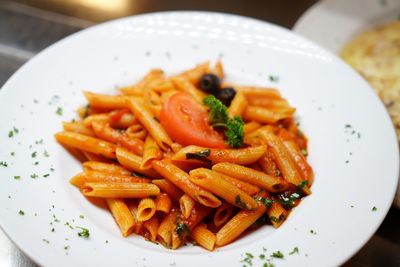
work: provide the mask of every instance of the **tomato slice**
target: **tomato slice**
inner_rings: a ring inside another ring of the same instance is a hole
[[[160,122],[163,127],[171,138],[175,141],[183,145],[194,145],[215,148],[223,148],[227,147],[222,136],[209,125],[209,114],[206,108],[202,105],[195,101],[193,97],[186,93],[176,93],[168,98],[164,103],[160,115]]]

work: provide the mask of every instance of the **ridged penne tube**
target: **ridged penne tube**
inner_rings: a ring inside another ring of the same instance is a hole
[[[274,161],[272,153],[270,149],[267,149],[267,150],[263,155],[258,161],[259,164],[264,172],[269,175],[276,177],[281,175],[280,171],[275,161]]]
[[[221,178],[219,173],[204,168],[201,168],[190,171],[190,181],[211,192],[217,195],[231,204],[243,209],[247,209],[250,210],[255,209],[258,205],[256,201],[249,195],[235,186],[225,180]]]
[[[297,170],[295,163],[291,157],[289,153],[280,139],[274,134],[271,131],[263,129],[265,130],[260,131],[260,135],[265,141],[268,145],[272,152],[274,156],[274,160],[277,164],[285,180],[291,183],[296,186],[299,186],[303,181],[302,177]],[[306,184],[302,187],[302,191],[306,194],[310,194],[311,192]]]
[[[185,194],[179,199],[180,209],[181,211],[183,216],[186,218],[188,218],[190,215],[195,204],[195,200],[191,198],[191,197],[186,194]]]
[[[244,94],[245,93],[239,92],[237,92],[234,97],[228,109],[228,113],[229,117],[233,118],[235,116],[241,116],[246,108],[248,104],[248,103]]]
[[[119,165],[111,163],[107,163],[95,161],[88,161],[84,162],[82,166],[83,166],[84,170],[89,171],[93,171],[111,173],[122,175],[131,175],[131,172],[128,170]]]
[[[115,152],[116,148],[114,144],[104,141],[100,139],[76,133],[70,132],[59,132],[54,135],[57,141],[62,144],[85,151],[91,152],[97,154],[104,156],[108,158],[116,158]]]
[[[95,135],[93,131],[89,128],[84,125],[83,122],[63,122],[63,128],[65,131],[74,132],[81,134],[90,136],[94,137]]]
[[[160,116],[161,111],[162,107],[161,105],[150,105],[152,104],[148,105],[148,107],[151,112],[154,116],[154,117],[158,119]]]
[[[209,192],[203,189],[190,181],[188,174],[180,169],[174,165],[168,160],[162,160],[158,161],[153,161],[153,165],[154,169],[164,177],[191,197],[203,205],[214,208],[219,206],[222,203],[219,199]]]
[[[142,125],[138,124],[134,124],[126,129],[126,133],[131,137],[137,138],[143,140],[147,137],[148,133],[146,129],[144,129]]]
[[[271,206],[267,211],[268,216],[271,221],[271,222],[275,228],[277,228],[286,220],[288,212],[282,207],[282,205],[276,202],[273,202]]]
[[[164,217],[164,218],[160,224],[157,232],[158,240],[162,245],[168,248],[172,248],[172,234],[175,230],[176,226],[176,221],[179,214],[179,210],[172,210],[168,215]]]
[[[104,140],[114,143],[116,143],[132,151],[141,157],[143,155],[144,145],[143,141],[140,139],[131,137],[125,133],[116,130],[110,127],[108,123],[97,122],[93,122],[92,125],[94,131],[97,137],[101,138]]]
[[[172,141],[167,134],[160,124],[160,123],[155,120],[152,114],[148,109],[142,102],[141,100],[133,97],[127,98],[127,103],[129,107],[133,113],[149,132],[157,143],[164,151],[169,149],[172,143]]]
[[[203,156],[205,162],[210,160],[214,164],[221,162],[229,162],[237,164],[245,165],[253,163],[257,161],[265,152],[267,147],[264,145],[250,147],[238,149],[223,149],[207,148],[191,145],[183,148],[175,154],[172,158],[172,160],[181,161],[191,161],[198,162],[198,160],[189,159],[191,158],[186,154],[198,154],[200,151]],[[202,161],[202,157],[198,157]]]
[[[285,99],[273,98],[264,97],[256,96],[247,96],[247,100],[249,105],[275,109],[283,109],[291,107]]]
[[[153,160],[157,160],[162,158],[163,154],[161,150],[158,146],[154,139],[150,136],[147,136],[145,140],[143,153],[142,162],[140,166],[141,169],[151,169],[152,167],[152,162]]]
[[[87,160],[92,161],[107,163],[112,163],[112,161],[111,160],[104,157],[100,155],[85,151],[81,151],[81,153],[85,156]]]
[[[83,123],[85,126],[86,127],[92,127],[92,123],[95,122],[101,122],[108,123],[111,121],[108,113],[102,113],[100,114],[96,114],[88,116],[83,119]]]
[[[149,179],[124,175],[114,173],[110,173],[94,171],[86,171],[78,174],[71,178],[70,183],[77,187],[81,187],[86,183],[98,183],[103,182],[124,183],[149,183],[152,181]]]
[[[216,237],[214,233],[207,229],[206,225],[202,224],[199,224],[201,225],[196,226],[191,233],[191,238],[195,241],[201,246],[211,251],[214,250],[215,243],[216,241]]]
[[[253,169],[239,165],[228,163],[218,163],[212,167],[213,170],[227,175],[234,178],[259,186],[266,189],[270,192],[281,192],[289,189],[291,185],[286,181],[279,177],[274,177]]]
[[[168,213],[171,209],[172,205],[172,201],[170,197],[169,197],[167,193],[161,193],[156,197],[155,201],[156,207],[156,211],[160,211],[164,213]],[[162,189],[161,186],[160,188]]]
[[[162,178],[159,174],[152,169],[144,170],[140,169],[141,161],[142,163],[142,158],[127,150],[122,148],[117,148],[116,151],[116,156],[119,163],[124,167],[131,171],[137,172],[142,174],[148,177],[155,178]]]
[[[151,218],[143,223],[144,237],[154,242],[156,241],[158,228],[160,224],[159,220],[157,216],[152,216]]]
[[[138,234],[142,232],[143,222],[138,220],[137,218],[138,208],[137,200],[135,199],[127,199],[125,200],[130,211],[132,215],[134,220],[134,224],[133,231],[134,233]]]
[[[281,109],[277,111],[273,111],[269,109],[257,106],[249,106],[251,105],[247,106],[243,113],[243,119],[247,121],[256,121],[262,123],[275,123],[279,121],[280,120],[291,117],[295,111],[295,110],[296,109],[292,108]]]
[[[111,110],[116,109],[127,108],[126,102],[125,100],[125,96],[116,95],[112,95],[96,94],[89,92],[85,91],[83,93],[85,97],[89,103],[91,108],[99,108],[105,110]]]
[[[134,124],[138,123],[138,121],[135,116],[131,113],[129,109],[120,109],[118,110],[114,110],[109,113],[108,114],[109,119],[105,122],[110,122],[111,127],[119,129],[124,129],[129,127]]]
[[[180,197],[184,194],[181,190],[172,183],[169,181],[165,179],[155,179],[157,180],[152,180],[152,183],[156,185],[164,192],[168,194],[171,198],[175,200],[175,202],[179,202]]]
[[[97,114],[102,113],[105,111],[102,109],[100,109],[92,107],[88,104],[87,105],[82,107],[78,108],[76,112],[77,112],[78,116],[83,119],[83,118],[87,118],[85,117],[93,115]]]
[[[244,192],[251,196],[257,193],[261,190],[261,188],[253,184],[251,184],[229,176],[219,172],[217,172],[220,178],[224,179],[226,181]]]
[[[146,221],[150,219],[155,214],[156,210],[156,205],[154,200],[150,198],[144,198],[139,201],[138,208],[137,219],[140,221]]]
[[[235,90],[243,93],[247,96],[265,97],[274,98],[281,98],[281,96],[278,90],[273,88],[254,87],[250,86],[235,86]]]
[[[311,185],[313,181],[313,171],[311,167],[307,162],[305,157],[302,153],[300,149],[294,141],[290,138],[289,133],[285,130],[283,129],[279,131],[279,137],[288,151],[296,165],[297,169],[299,172],[303,180],[307,180],[308,182],[308,186],[312,186]]]
[[[150,83],[148,87],[157,92],[161,92],[160,93],[171,91],[176,89],[175,88],[173,84],[169,78],[164,78],[160,79],[157,79]]]
[[[150,84],[155,80],[163,77],[163,71],[159,69],[154,69],[149,72],[149,73],[145,75],[143,79],[139,81],[136,85],[132,86],[122,87],[124,88],[119,88],[121,92],[127,95],[139,95],[143,94],[144,88]]]
[[[230,204],[226,202],[223,202],[221,206],[219,206],[215,212],[213,219],[214,225],[218,227],[222,225],[227,222],[232,215],[233,213],[234,207]]]
[[[196,203],[192,210],[191,215],[187,218],[186,218],[181,215],[179,219],[184,224],[190,229],[188,230],[192,230],[201,222],[211,213],[213,209],[202,205],[198,203]],[[181,236],[183,237],[182,240],[186,236]],[[187,231],[185,234],[189,234]]]
[[[94,197],[113,198],[141,198],[158,195],[160,192],[159,188],[155,185],[150,183],[127,183],[105,182],[100,182],[96,183],[90,182],[92,183],[85,183],[80,189],[82,193],[86,196]]]
[[[216,237],[216,245],[220,247],[230,243],[236,239],[249,227],[255,222],[265,213],[266,209],[265,205],[259,205],[256,209],[252,211],[246,210],[242,210],[238,213],[232,218],[217,232]]]
[[[134,226],[134,220],[132,214],[123,199],[117,198],[106,198],[105,200],[115,220],[118,225],[123,236],[125,237],[131,234],[132,231]]]
[[[261,127],[260,123],[253,121],[246,123],[243,128],[244,128],[244,134],[246,135],[256,130]]]
[[[201,91],[194,86],[189,80],[182,76],[174,76],[176,77],[171,77],[171,80],[176,87],[182,91],[187,93],[191,95],[197,102],[202,103],[202,101],[206,96],[206,94]]]
[[[209,72],[209,63],[207,60],[207,62],[197,65],[195,68],[188,70],[178,75],[181,76],[182,76],[189,80],[192,84],[196,85],[201,77],[203,75]]]

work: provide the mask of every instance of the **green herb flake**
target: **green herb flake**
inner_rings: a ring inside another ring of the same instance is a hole
[[[263,197],[259,197],[255,199],[257,200],[255,201],[259,201],[263,203],[266,208],[270,208],[273,203],[274,202],[275,202],[274,200],[265,198]]]
[[[4,161],[1,161],[0,163],[0,167],[1,166],[7,167],[8,165],[8,163]]]
[[[55,232],[55,228],[53,228],[52,227],[51,232]]]
[[[316,231],[315,232],[312,228],[310,231],[311,234],[316,235],[317,234]]]
[[[236,195],[235,202],[235,204],[244,209],[248,209],[247,208],[246,204],[241,201],[240,195]]]
[[[11,156],[15,156],[15,152],[11,152],[10,154]]]
[[[84,219],[85,218],[84,215],[80,215],[79,218]]]
[[[190,230],[188,226],[184,223],[176,223],[176,226],[175,231],[178,235],[180,239],[182,239],[191,232],[190,231]]]
[[[40,163],[37,161],[33,163],[35,164],[33,165],[38,165]]]
[[[90,234],[89,230],[85,228],[76,226],[76,228],[78,228],[82,230],[81,232],[78,232],[78,236],[86,238],[89,238]]]
[[[43,153],[43,154],[45,157],[49,157],[50,156],[49,153],[45,150]]]
[[[20,179],[22,177],[20,176],[14,176],[14,179]]]
[[[48,244],[50,243],[50,241],[46,239],[42,239],[42,241]]]
[[[298,186],[299,189],[303,189],[307,184],[308,186],[308,180],[305,180],[301,182]]]
[[[37,174],[36,174],[31,174],[30,177],[34,179],[39,177],[38,176]]]
[[[136,177],[145,178],[147,177],[142,174],[135,172],[131,172],[131,176]]]
[[[105,240],[105,243],[108,244],[110,242],[107,240]]]
[[[296,253],[297,253],[298,255],[299,251],[298,247],[294,247],[294,249],[288,254],[291,255],[292,255]]]
[[[261,259],[265,259],[265,254],[260,254],[259,257]]]
[[[25,215],[25,212],[21,210],[19,210],[18,214],[21,215]]]
[[[373,211],[377,211],[377,207],[375,206],[373,206],[371,210]]]
[[[60,116],[64,115],[63,114],[63,109],[61,107],[57,107],[57,109],[55,113]]]
[[[37,152],[36,151],[32,153],[31,156],[33,158],[35,158],[37,156]]]
[[[276,258],[284,258],[284,254],[282,253],[278,250],[278,251],[272,253],[270,256]]]
[[[194,159],[210,164],[213,162],[209,159],[208,158],[209,155],[210,157],[211,151],[212,150],[208,149],[206,150],[205,150],[193,153],[186,153],[186,159]]]
[[[302,155],[306,157],[307,155],[308,157],[308,151],[304,149],[301,149],[301,151]]]
[[[8,136],[10,138],[14,136],[14,132],[13,131],[9,131]]]
[[[43,177],[46,178],[50,176],[50,174],[44,174]]]
[[[275,265],[268,260],[267,262],[263,264],[263,267],[275,267]]]
[[[44,140],[42,139],[35,141],[35,144],[43,144]]]
[[[68,250],[69,248],[69,246],[65,246],[64,249],[64,250]]]
[[[278,76],[274,76],[270,75],[269,78],[270,81],[273,82],[278,82],[279,81],[279,77]]]

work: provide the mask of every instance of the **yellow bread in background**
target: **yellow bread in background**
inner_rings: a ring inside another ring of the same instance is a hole
[[[390,23],[365,32],[357,36],[343,47],[341,53],[341,57],[363,76],[375,90],[385,105],[391,117],[395,127],[398,138],[400,141],[400,21],[395,21]]]

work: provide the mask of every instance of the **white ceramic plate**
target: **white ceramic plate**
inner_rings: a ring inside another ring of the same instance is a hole
[[[354,37],[365,31],[400,18],[400,1],[396,0],[327,0],[318,2],[310,8],[302,15],[293,28],[294,31],[314,41],[337,55],[343,46]],[[397,208],[400,208],[400,183],[399,183],[395,199],[393,203]]]
[[[310,42],[284,29],[261,21],[225,14],[197,12],[169,12],[137,16],[114,21],[87,29],[61,41],[42,52],[22,67],[4,86],[0,93],[0,110],[2,117],[0,128],[0,160],[8,163],[8,167],[0,166],[0,225],[9,236],[28,256],[44,266],[76,266],[80,265],[129,266],[243,266],[246,252],[252,253],[254,267],[266,261],[258,258],[259,253],[268,256],[278,250],[284,253],[285,259],[273,259],[275,266],[331,266],[341,264],[354,254],[374,233],[390,207],[397,181],[399,161],[395,135],[385,109],[362,78],[336,57]],[[296,109],[301,128],[309,138],[309,160],[315,171],[315,182],[312,187],[313,193],[298,206],[281,228],[264,227],[225,247],[209,252],[197,247],[187,246],[175,251],[168,250],[135,236],[123,238],[109,213],[86,200],[67,180],[81,170],[80,164],[54,141],[53,134],[61,129],[61,121],[75,118],[74,111],[85,102],[80,91],[87,90],[103,93],[115,93],[115,87],[134,83],[151,68],[160,67],[170,74],[187,69],[198,63],[222,58],[230,82],[277,87]],[[90,239],[78,237],[76,225],[90,230]],[[269,75],[278,76],[279,82],[270,82]],[[299,253],[288,255],[297,246]],[[62,108],[62,115],[56,114],[58,107]],[[10,131],[15,131],[12,137],[8,136]]]

